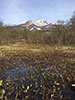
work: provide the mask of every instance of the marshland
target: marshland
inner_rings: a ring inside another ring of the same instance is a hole
[[[26,29],[22,30],[14,30],[12,27],[8,26],[3,26],[2,22],[0,22],[0,100],[45,100],[75,100],[75,22],[75,14],[70,20],[70,24],[62,25],[55,26],[56,28],[49,30],[43,30],[37,31],[39,30],[31,31]]]

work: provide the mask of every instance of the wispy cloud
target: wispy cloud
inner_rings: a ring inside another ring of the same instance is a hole
[[[21,0],[12,0],[14,1],[10,0],[3,0],[2,4],[3,3],[2,11],[4,12],[2,12],[3,16],[4,19],[3,19],[6,23],[11,24],[11,23],[16,24],[14,23],[22,22],[23,17],[24,18],[27,18],[27,16],[28,18],[27,13],[23,12],[23,11],[20,7]]]
[[[54,21],[58,21],[56,20],[61,19],[65,20],[69,18],[71,18],[69,17],[73,14],[72,13],[75,9],[75,0],[64,0],[66,1],[62,0],[0,0],[0,17],[3,19],[4,23],[11,24],[15,24],[27,21],[28,20],[35,20],[40,19],[47,20],[49,22]]]

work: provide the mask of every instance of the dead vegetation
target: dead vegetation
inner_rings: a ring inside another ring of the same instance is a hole
[[[64,99],[69,100],[74,100],[73,94],[70,88],[70,91],[68,86],[68,88],[67,89],[68,84],[74,83],[75,81],[75,47],[69,46],[56,46],[42,45],[26,44],[20,43],[16,43],[16,44],[5,46],[0,46],[0,76],[1,74],[0,81],[0,99],[12,100],[12,95],[14,99],[15,100],[20,99],[24,100],[28,100],[32,99],[33,100],[38,98],[40,100],[50,100],[55,99],[60,100]],[[3,73],[8,72],[12,74],[12,76],[16,74],[18,78],[20,75],[20,78],[13,79],[10,75],[5,74]],[[24,70],[25,70],[28,69],[28,70],[25,74]],[[18,85],[18,82],[20,82],[20,85]],[[1,76],[4,75],[3,77]],[[9,91],[12,90],[11,92]],[[65,94],[68,93],[67,95]],[[17,68],[19,69],[16,69]],[[20,71],[22,72],[19,72]]]

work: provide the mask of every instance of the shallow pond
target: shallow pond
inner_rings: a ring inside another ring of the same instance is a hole
[[[0,99],[11,100],[31,100],[29,99],[34,100],[75,100],[75,92],[71,89],[70,85],[66,84],[65,79],[65,74],[67,74],[67,71],[62,70],[58,70],[56,66],[37,67],[33,66],[29,66],[23,63],[19,64],[19,66],[20,67],[16,66],[12,69],[4,71],[0,74]]]

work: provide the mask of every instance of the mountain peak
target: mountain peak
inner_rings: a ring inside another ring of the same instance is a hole
[[[44,26],[49,24],[45,21],[43,20],[38,19],[40,20],[36,20],[35,23],[35,25],[40,26]]]
[[[56,27],[54,26],[59,24],[57,23],[52,23],[48,24],[47,21],[41,20],[40,19],[35,21],[31,20],[30,20],[22,24],[21,24],[14,26],[14,29],[22,29],[26,28],[30,30],[36,30],[47,29],[51,29]]]

